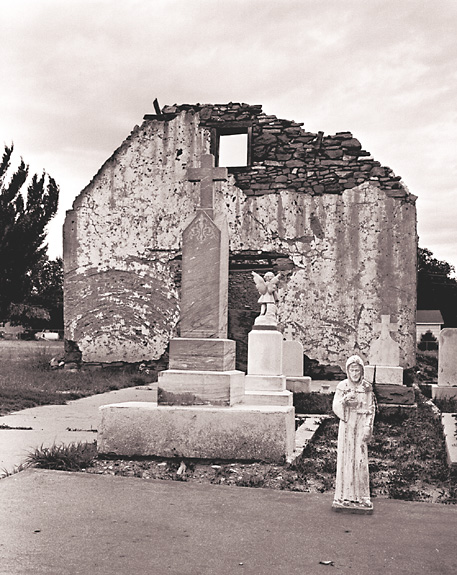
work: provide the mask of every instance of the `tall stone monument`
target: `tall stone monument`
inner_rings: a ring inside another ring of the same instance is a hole
[[[194,404],[232,405],[241,402],[244,391],[242,372],[235,371],[235,341],[227,339],[228,309],[228,272],[229,252],[227,223],[223,215],[214,213],[214,181],[227,180],[227,168],[214,167],[214,157],[210,154],[204,154],[201,160],[201,167],[188,169],[188,180],[200,182],[200,201],[194,216],[183,232],[182,249],[182,273],[180,337],[170,340],[169,370],[159,373],[160,403],[171,405]]]

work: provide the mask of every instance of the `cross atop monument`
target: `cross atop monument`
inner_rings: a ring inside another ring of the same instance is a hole
[[[381,334],[381,338],[390,338],[390,332],[396,331],[398,328],[398,323],[390,323],[390,315],[381,315],[381,323],[375,324],[375,330]]]
[[[200,204],[199,208],[205,210],[211,218],[214,205],[214,189],[213,182],[227,180],[228,175],[226,167],[214,167],[214,156],[211,154],[205,154],[201,156],[201,167],[196,167],[188,168],[187,175],[189,181],[201,181],[200,196]]]
[[[381,323],[376,324],[373,326],[375,331],[380,333],[379,337],[373,341],[370,347],[369,362],[371,365],[382,366],[391,366],[398,367],[400,358],[400,345],[391,337],[390,332],[398,330],[398,323],[390,323],[390,315],[381,315]]]

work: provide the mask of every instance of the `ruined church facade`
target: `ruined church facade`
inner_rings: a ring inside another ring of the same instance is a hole
[[[83,362],[100,363],[156,361],[164,355],[170,338],[179,335],[182,232],[194,215],[199,201],[199,183],[187,180],[187,169],[199,165],[202,154],[212,153],[218,162],[220,147],[225,136],[237,134],[246,140],[246,161],[244,166],[229,166],[229,180],[215,182],[215,210],[228,220],[232,278],[229,316],[252,306],[240,285],[246,285],[248,275],[235,275],[253,269],[280,273],[278,312],[281,328],[291,327],[294,338],[302,342],[306,355],[326,365],[344,365],[348,356],[357,351],[366,361],[381,315],[389,314],[399,327],[393,337],[400,343],[402,367],[411,367],[415,361],[416,259],[417,240],[415,198],[392,171],[376,162],[349,131],[330,136],[306,132],[301,124],[263,113],[262,106],[230,103],[225,105],[168,105],[155,115],[146,115],[75,200],[64,224],[64,307],[65,337],[71,350],[79,350]]]

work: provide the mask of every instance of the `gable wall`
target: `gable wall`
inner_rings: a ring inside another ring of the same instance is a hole
[[[388,314],[400,324],[398,338],[402,351],[402,366],[414,365],[415,335],[415,299],[416,217],[414,201],[391,170],[372,160],[350,133],[325,138],[319,134],[307,134],[299,125],[262,114],[260,106],[234,105],[223,106],[177,107],[165,108],[166,116],[147,118],[109,159],[76,201],[65,222],[65,318],[66,338],[77,343],[85,361],[117,361],[136,362],[160,358],[179,326],[179,274],[182,232],[198,202],[198,184],[186,182],[186,167],[197,165],[200,155],[211,150],[211,134],[219,117],[225,126],[229,118],[252,122],[253,140],[253,167],[231,170],[229,181],[216,183],[216,206],[229,220],[231,253],[240,254],[256,251],[276,253],[291,257],[294,266],[283,275],[280,292],[279,316],[282,324],[292,323],[296,338],[302,340],[307,355],[327,364],[344,364],[348,355],[356,350],[367,358],[369,344],[381,314]]]

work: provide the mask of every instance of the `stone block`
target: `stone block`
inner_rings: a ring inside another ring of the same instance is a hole
[[[286,377],[286,389],[294,393],[311,393],[311,377],[303,376],[301,377]]]
[[[289,391],[285,390],[278,392],[252,391],[247,391],[244,396],[242,403],[246,405],[259,406],[293,406],[293,394]]]
[[[161,406],[146,402],[131,402],[101,406],[100,411],[101,420],[98,427],[97,447],[100,454],[112,454],[130,457],[137,456],[179,457],[210,459],[243,460],[258,460],[280,463],[293,455],[295,435],[295,413],[293,407],[245,406],[227,407],[211,407]]]
[[[432,399],[453,399],[457,398],[457,387],[443,386],[432,384],[431,387],[432,395]]]
[[[438,370],[438,387],[457,385],[457,328],[444,328],[439,335],[439,347]]]
[[[288,377],[299,377],[303,376],[304,370],[304,360],[303,345],[298,341],[285,340],[287,341],[283,341],[283,374]]]
[[[235,370],[235,361],[236,345],[235,341],[227,339],[181,338],[175,338],[170,341],[169,364],[170,369],[205,371],[230,371]]]
[[[244,372],[233,370],[224,372],[206,371],[167,370],[159,373],[158,378],[158,386],[162,390],[158,403],[172,405],[233,405],[241,402],[244,394]]]
[[[415,398],[414,389],[409,387],[392,384],[375,384],[375,391],[378,404],[413,406],[415,405]]]
[[[265,330],[259,329],[250,331],[248,338],[248,358],[247,373],[250,375],[272,375],[274,376],[283,375],[282,358],[282,351],[283,337],[281,333],[275,330]]]
[[[441,418],[445,440],[448,464],[453,471],[457,471],[457,414],[453,413],[442,413]]]
[[[277,392],[286,390],[286,380],[285,376],[276,376],[254,375],[245,375],[245,391],[258,391]]]
[[[403,385],[403,368],[399,367],[375,365],[366,365],[364,369],[364,377],[368,382],[373,383],[388,384],[399,385]],[[376,379],[374,382],[374,368],[376,368]]]

